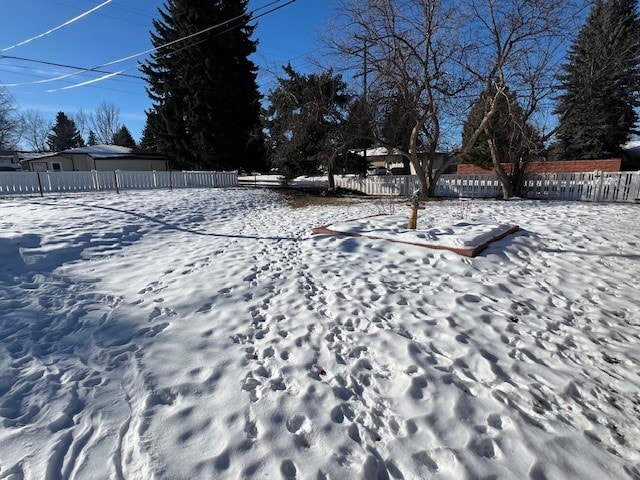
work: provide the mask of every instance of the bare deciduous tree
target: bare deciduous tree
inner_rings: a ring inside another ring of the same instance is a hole
[[[78,130],[83,138],[88,138],[91,128],[93,124],[93,114],[90,112],[86,112],[83,108],[79,108],[73,115],[72,118]]]
[[[550,93],[548,72],[566,32],[562,29],[571,11],[571,2],[562,0],[514,0],[507,2],[494,0],[340,0],[338,24],[329,42],[343,56],[367,56],[366,67],[371,79],[369,101],[380,114],[394,104],[403,108],[405,125],[400,125],[398,131],[405,132],[406,141],[386,138],[378,128],[376,143],[396,149],[411,162],[421,183],[423,196],[433,196],[438,179],[453,158],[434,171],[435,154],[442,141],[443,125],[461,124],[460,119],[465,117],[459,105],[471,106],[469,99],[477,98],[482,91],[495,91],[477,128],[462,147],[462,151],[472,148],[481,133],[485,133],[497,108],[498,99],[505,96],[506,87],[523,95],[519,100],[525,111],[527,120],[534,115],[542,99]],[[508,185],[506,174],[501,170],[498,158],[496,170],[504,186]],[[425,158],[418,155],[420,149],[428,153]],[[511,192],[505,189],[505,198]]]
[[[466,35],[461,35],[462,68],[475,79],[474,88],[494,93],[487,98],[484,118],[494,116],[499,102],[507,102],[513,108],[522,108],[522,115],[512,126],[514,130],[532,122],[542,102],[552,94],[555,75],[558,67],[558,54],[566,43],[567,33],[573,30],[568,26],[574,21],[584,2],[561,0],[514,0],[507,2],[496,0],[465,0],[464,22],[468,27]],[[490,122],[485,122],[481,130],[486,136],[493,165],[503,190],[503,198],[508,199],[513,195],[513,184],[501,164],[506,159],[500,158],[492,135]],[[472,148],[478,136],[462,146],[463,151]],[[554,132],[547,132],[542,139],[548,139]]]
[[[48,150],[47,141],[48,134],[50,133],[53,123],[45,118],[39,110],[33,109],[28,109],[22,113],[23,131],[23,139],[31,150],[41,152]]]
[[[91,122],[93,131],[99,143],[104,144],[112,144],[114,134],[116,134],[122,124],[119,118],[120,110],[115,104],[104,101],[103,100],[92,116]]]
[[[441,122],[449,101],[464,88],[463,78],[450,74],[457,69],[456,57],[455,28],[457,14],[454,6],[437,0],[341,0],[339,8],[339,34],[332,38],[333,46],[341,55],[362,55],[370,81],[367,101],[375,112],[378,125],[374,130],[377,143],[398,151],[412,164],[420,182],[424,196],[433,196],[437,181],[447,165],[434,170],[436,151],[441,140]],[[402,124],[389,129],[389,111],[402,109]],[[426,150],[427,156],[420,155],[420,150]]]
[[[21,119],[14,98],[3,88],[0,92],[0,150],[14,150],[17,146],[22,135],[23,127],[23,123]]]

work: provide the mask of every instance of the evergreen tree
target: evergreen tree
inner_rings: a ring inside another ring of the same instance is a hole
[[[114,145],[132,148],[136,148],[136,143],[127,127],[123,124],[120,129],[113,135],[112,142]]]
[[[346,91],[346,84],[339,75],[334,75],[331,70],[316,74],[304,75],[297,72],[289,65],[283,68],[287,77],[278,79],[279,85],[269,95],[270,106],[266,114],[273,162],[287,180],[303,174],[312,175],[325,167],[330,173],[336,156],[348,146],[349,139],[344,136],[344,128],[346,113],[350,98]]]
[[[382,108],[382,122],[380,128],[380,138],[387,144],[400,149],[408,150],[411,133],[416,123],[415,103],[415,99],[412,95],[399,92],[395,92],[390,98],[385,99]]]
[[[97,137],[94,131],[90,129],[87,140],[87,145],[92,146],[97,145],[98,143]]]
[[[504,87],[503,92],[497,95],[497,90],[493,88],[483,92],[473,105],[463,127],[462,138],[463,146],[467,145],[469,139],[479,126],[491,104],[493,98],[497,99],[496,111],[491,118],[484,131],[480,133],[472,147],[467,149],[465,155],[460,158],[463,163],[469,163],[487,168],[498,168],[502,164],[511,164],[505,173],[508,178],[509,185],[505,185],[510,195],[519,195],[526,168],[527,163],[538,158],[545,149],[539,131],[527,122],[523,110],[514,94]],[[493,153],[489,145],[490,140],[494,148]]]
[[[637,130],[638,112],[634,109],[640,106],[640,23],[637,0],[598,0],[570,49],[567,64],[563,65],[563,74],[559,77],[564,93],[560,96],[555,112],[560,115],[558,135],[561,157],[567,159],[591,159],[622,155],[621,147]]]
[[[250,39],[255,27],[249,24],[251,16],[246,13],[248,0],[166,0],[164,7],[159,10],[160,18],[153,21],[152,44],[156,47],[163,47],[153,54],[150,62],[141,66],[148,85],[147,90],[153,103],[153,109],[147,113],[150,127],[157,141],[158,150],[175,159],[175,166],[184,168],[195,167],[209,169],[253,168],[262,163],[263,154],[260,131],[260,100],[256,80],[257,67],[248,58],[256,49],[256,42]],[[211,26],[224,24],[223,28],[211,30]],[[162,46],[174,41],[178,41],[172,45]]]
[[[143,128],[142,133],[139,144],[140,148],[146,150],[157,150],[157,141],[152,129],[149,124],[149,115],[145,124]],[[147,112],[148,116],[151,112]]]
[[[543,148],[542,142],[539,132],[525,120],[523,111],[515,95],[506,88],[504,95],[497,96],[497,110],[489,122],[487,131],[480,134],[474,144],[461,159],[465,163],[470,163],[481,166],[488,167],[492,166],[492,158],[487,140],[490,136],[495,146],[501,163],[514,163],[524,158],[530,160],[538,157]],[[478,127],[484,116],[489,103],[496,91],[492,89],[483,93],[473,105],[463,128],[462,142],[465,146],[468,139]]]
[[[47,137],[47,144],[50,150],[55,152],[62,151],[72,148],[84,146],[84,142],[76,126],[74,121],[69,118],[64,112],[58,112],[56,118],[56,122],[52,128],[52,132]]]

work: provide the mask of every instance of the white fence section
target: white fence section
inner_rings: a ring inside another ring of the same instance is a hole
[[[417,189],[421,187],[416,176],[405,176],[389,175],[387,176],[372,176],[368,177],[354,176],[335,176],[335,183],[336,187],[359,191],[368,195],[403,196],[409,196]]]
[[[599,202],[623,202],[640,203],[640,172],[591,172],[580,173],[530,174],[525,181],[523,189],[523,197],[535,199],[557,199]],[[436,187],[436,196],[449,197],[490,198],[503,196],[500,183],[494,174],[469,175],[445,175],[441,176]],[[408,196],[420,186],[416,176],[375,176],[371,177],[335,176],[336,186],[348,189],[360,191],[369,195],[396,196]]]
[[[0,172],[0,196],[11,195],[27,195],[51,193],[96,191],[130,189],[135,190],[148,189],[203,188],[234,187],[238,185],[238,177],[237,172],[153,171],[91,171],[87,172]]]
[[[494,197],[502,196],[502,190],[500,182],[495,175],[480,175],[466,174],[464,175],[445,175],[441,176],[436,186],[436,196],[449,197],[493,198]]]
[[[525,184],[526,198],[543,198],[577,200],[600,202],[640,202],[640,172],[593,172],[589,173],[572,173],[537,175],[530,175]]]

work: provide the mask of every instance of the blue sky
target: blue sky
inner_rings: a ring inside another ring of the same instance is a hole
[[[99,77],[96,73],[78,75],[50,82],[34,84],[30,82],[50,79],[70,73],[75,70],[23,60],[27,59],[86,68],[92,68],[151,48],[149,30],[158,8],[164,4],[164,0],[145,0],[134,2],[126,0],[75,0],[2,0],[3,24],[0,46],[2,50],[42,34],[102,4],[100,8],[70,24],[31,42],[0,52],[0,84],[31,84],[6,87],[22,110],[33,109],[40,111],[45,118],[53,120],[58,110],[72,115],[80,109],[92,113],[104,100],[120,107],[120,119],[138,140],[145,120],[144,110],[150,106],[143,80],[126,76],[119,76],[88,85],[67,89],[63,88]],[[303,71],[315,69],[309,58],[320,51],[316,37],[332,14],[329,0],[297,0],[296,2],[257,20],[257,28],[254,36],[259,42],[258,51],[252,59],[260,67],[259,82],[261,89],[266,92],[273,84],[281,66],[290,61],[295,68]],[[139,57],[103,69],[111,72],[126,69],[125,75],[140,76],[135,63],[145,57]],[[257,10],[258,14],[288,2],[281,0],[267,8],[261,8],[275,2],[271,0],[249,0],[249,11]]]

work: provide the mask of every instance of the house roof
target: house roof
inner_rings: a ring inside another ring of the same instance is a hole
[[[16,154],[18,161],[21,162],[33,159],[41,156],[45,154],[41,152],[31,152],[17,151]]]
[[[84,154],[89,155],[94,158],[125,156],[131,155],[136,149],[114,145],[94,145],[92,146],[78,147],[58,153],[71,154]]]
[[[23,160],[28,161],[35,160],[63,155],[87,155],[95,159],[118,159],[142,157],[164,157],[157,152],[113,145],[95,145],[91,146],[78,147],[56,152],[48,152],[34,155]]]
[[[397,149],[393,149],[391,153],[389,153],[389,149],[386,147],[376,147],[372,148],[366,148],[366,155],[369,157],[381,156],[394,155],[398,155],[400,154]],[[356,153],[357,155],[364,156],[364,150],[357,150]]]
[[[367,157],[382,157],[392,155],[402,155],[399,150],[395,148],[391,149],[390,154],[388,148],[383,146],[366,148],[366,153]],[[360,156],[364,156],[364,149],[354,149],[351,151]],[[436,151],[436,154],[441,155],[451,155],[447,152]],[[420,151],[417,153],[422,154],[427,153],[424,151]]]

